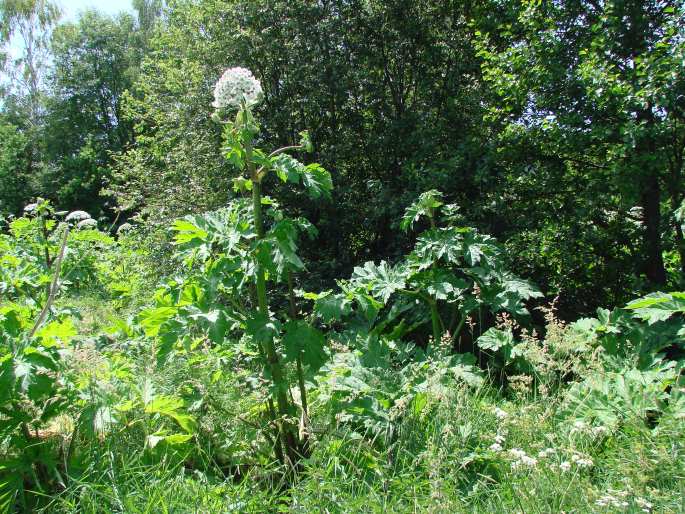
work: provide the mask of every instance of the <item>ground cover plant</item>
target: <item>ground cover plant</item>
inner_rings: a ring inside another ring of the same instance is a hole
[[[682,506],[684,395],[682,343],[685,332],[685,293],[653,293],[611,311],[599,309],[596,317],[565,323],[557,318],[554,304],[538,303],[546,323],[539,333],[527,308],[543,296],[533,285],[507,270],[497,241],[461,224],[455,210],[437,190],[428,191],[408,206],[400,224],[406,231],[425,221],[413,250],[397,263],[362,263],[333,290],[310,292],[298,287],[298,274],[306,274],[306,265],[296,253],[300,233],[316,238],[316,230],[305,218],[291,218],[277,200],[261,192],[271,171],[273,185],[302,184],[309,198],[321,198],[332,190],[331,175],[317,164],[304,165],[285,152],[312,149],[306,131],[298,143],[267,154],[251,146],[260,130],[250,108],[260,100],[259,84],[246,69],[228,69],[216,89],[255,91],[239,94],[235,105],[217,102],[215,116],[224,126],[225,154],[238,172],[235,199],[221,210],[183,217],[170,224],[177,272],[152,290],[145,257],[135,250],[134,226],[121,227],[116,238],[105,235],[85,211],[56,212],[45,199],[28,206],[3,235],[2,374],[2,498],[4,510],[69,512],[232,511],[382,511],[629,510],[675,512]],[[92,325],[88,317],[109,316],[108,323]],[[83,289],[106,306],[87,302]],[[132,301],[146,290],[148,302]]]
[[[346,2],[134,2],[138,18],[86,12],[73,23],[58,24],[58,12],[50,2],[0,2],[0,44],[21,36],[28,44],[18,60],[2,55],[1,65],[16,81],[0,87],[0,476],[0,512],[90,513],[319,512],[684,512],[685,506],[685,285],[683,277],[682,91],[683,7],[667,2],[458,3]]]

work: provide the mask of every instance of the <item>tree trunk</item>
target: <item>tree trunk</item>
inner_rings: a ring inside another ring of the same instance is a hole
[[[643,210],[644,226],[645,230],[644,239],[644,255],[645,259],[644,268],[647,278],[651,284],[660,286],[666,283],[666,274],[662,254],[661,229],[661,215],[660,211],[661,189],[659,178],[654,169],[650,171],[649,175],[644,178],[641,202]]]

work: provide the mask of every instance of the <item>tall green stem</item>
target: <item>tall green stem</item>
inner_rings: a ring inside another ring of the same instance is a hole
[[[302,408],[305,417],[308,417],[308,411],[306,390],[301,356],[298,353],[297,360],[297,372]],[[289,270],[287,273],[288,288],[290,312],[290,317],[294,320],[297,315],[297,310],[295,300],[292,274]]]
[[[432,325],[434,344],[439,344],[442,337],[442,324],[437,305],[437,301],[431,298],[429,302],[431,314]]]
[[[286,394],[284,372],[272,338],[268,338],[264,343],[264,350],[266,354],[267,363],[274,386],[274,398],[277,404],[278,412],[281,417],[288,417],[292,415],[292,410]],[[247,167],[253,182],[252,187],[253,213],[255,231],[257,235],[256,240],[257,252],[263,251],[260,244],[265,234],[262,216],[261,193],[261,183],[254,165],[252,144],[248,141],[245,145]],[[257,253],[255,258],[255,268],[257,301],[259,312],[267,318],[269,314],[269,308],[266,287],[265,273]],[[294,461],[296,456],[297,446],[294,432],[288,421],[284,419],[282,433],[289,458]]]

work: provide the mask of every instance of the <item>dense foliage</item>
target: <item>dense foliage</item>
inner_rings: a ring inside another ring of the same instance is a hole
[[[66,23],[50,0],[0,0],[0,429],[0,512],[596,512],[681,512],[685,479],[685,213],[683,173],[685,142],[685,11],[681,3],[666,1],[465,2],[346,0],[300,1],[134,0],[132,12],[112,17],[91,10]]]

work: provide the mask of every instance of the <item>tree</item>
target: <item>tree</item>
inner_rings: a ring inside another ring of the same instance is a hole
[[[478,99],[480,69],[471,40],[469,3],[347,1],[337,0],[313,3],[301,1],[206,1],[171,3],[165,25],[152,43],[154,49],[127,107],[137,131],[136,145],[120,157],[116,180],[110,188],[121,204],[147,219],[214,207],[227,200],[231,169],[214,156],[221,142],[204,109],[211,87],[211,79],[227,66],[242,65],[254,70],[265,90],[265,103],[259,109],[265,143],[278,147],[296,141],[299,126],[309,126],[318,153],[313,157],[340,177],[341,186],[330,203],[315,205],[289,198],[286,204],[296,205],[294,215],[306,215],[320,226],[324,241],[308,249],[317,259],[322,278],[349,273],[356,263],[371,256],[387,258],[403,254],[409,240],[397,237],[392,228],[407,203],[422,190],[439,187],[471,208],[482,188],[474,171],[484,164],[478,141],[482,108]]]
[[[13,86],[9,86],[9,93],[26,99],[28,112],[28,123],[36,125],[40,117],[44,73],[49,52],[49,44],[51,33],[60,16],[60,12],[56,4],[48,0],[1,0],[0,5],[0,40],[5,58],[3,62],[3,71],[7,73]],[[20,53],[14,58],[10,56],[9,45],[14,41],[15,51]]]
[[[12,214],[18,214],[24,205],[25,192],[27,188],[28,178],[26,174],[30,152],[29,142],[25,134],[18,130],[19,127],[0,119],[0,217]]]
[[[58,6],[49,0],[0,0],[0,83],[0,108],[9,125],[3,122],[2,131],[8,138],[2,142],[3,177],[7,184],[3,189],[3,204],[0,211],[15,212],[17,208],[28,202],[35,190],[35,180],[42,167],[44,149],[42,136],[45,113],[45,72],[49,56],[49,42],[52,31],[60,16]],[[14,154],[16,160],[6,160]]]
[[[508,8],[509,21],[482,29],[480,54],[484,60],[484,74],[493,91],[489,120],[497,131],[505,173],[500,174],[509,207],[513,197],[520,201],[514,209],[503,205],[503,213],[530,211],[559,213],[560,218],[542,220],[533,231],[539,233],[570,218],[577,229],[563,235],[578,241],[587,241],[593,232],[600,236],[590,248],[577,243],[575,253],[586,256],[577,263],[589,270],[587,259],[599,264],[599,281],[625,299],[630,284],[602,280],[600,275],[643,277],[647,287],[663,286],[667,279],[662,253],[675,247],[670,241],[683,239],[679,228],[672,224],[670,234],[664,225],[682,196],[682,155],[685,135],[680,101],[684,82],[674,70],[681,66],[683,51],[683,9],[675,2],[637,2],[617,0],[608,2],[589,1],[526,3]],[[559,270],[560,274],[570,273],[569,268]],[[565,248],[574,253],[572,243]]]
[[[46,132],[47,158],[51,165],[42,178],[42,190],[54,189],[53,195],[62,207],[86,209],[96,214],[102,212],[104,200],[99,197],[99,192],[110,172],[111,154],[122,151],[133,141],[133,127],[123,116],[123,98],[137,76],[142,52],[136,21],[132,15],[123,14],[113,18],[94,11],[86,11],[77,22],[60,25],[55,31],[52,42],[53,68],[50,78],[51,92]]]

